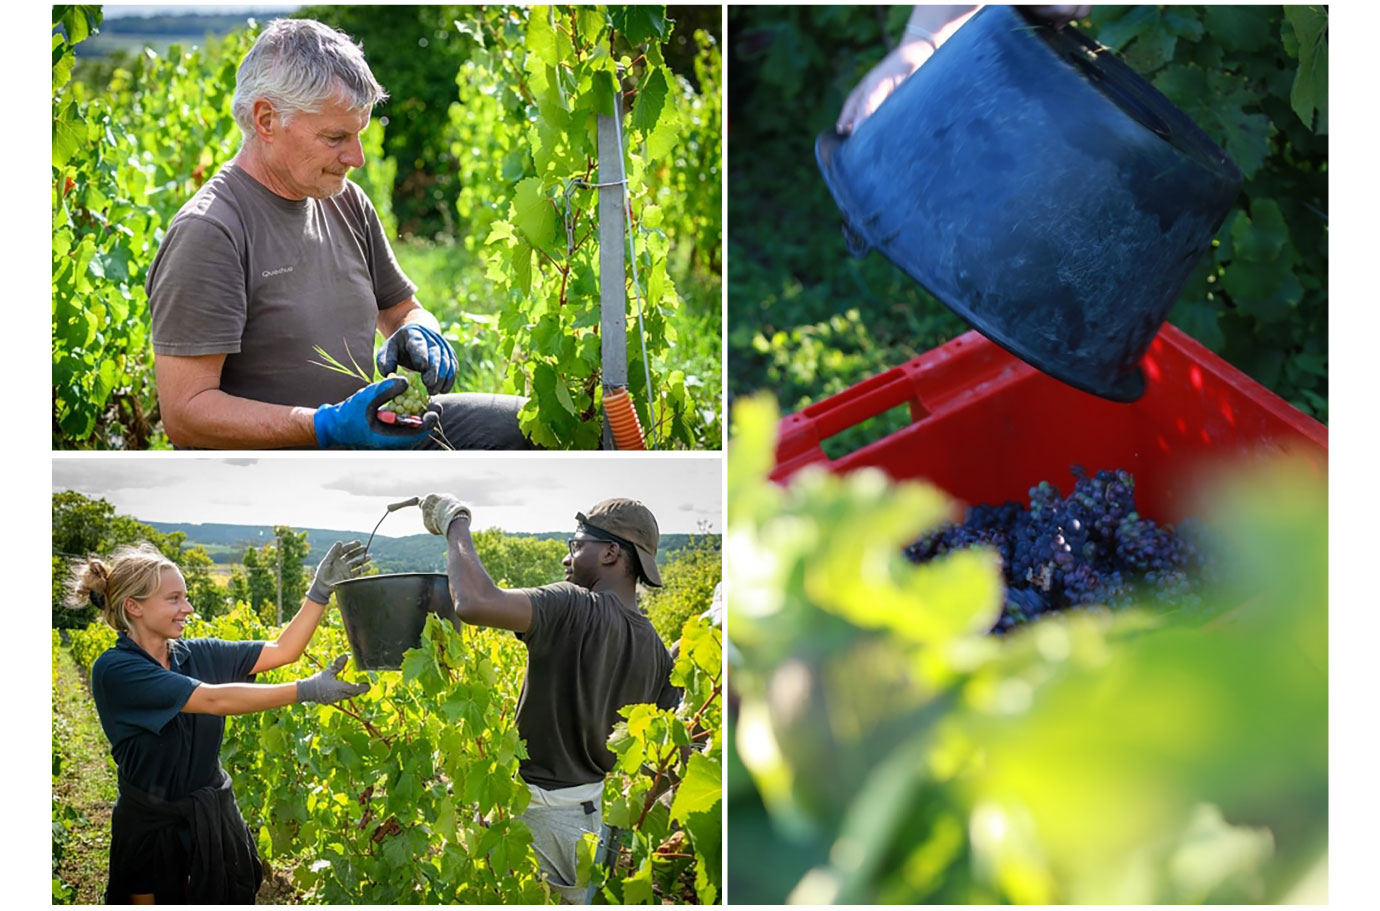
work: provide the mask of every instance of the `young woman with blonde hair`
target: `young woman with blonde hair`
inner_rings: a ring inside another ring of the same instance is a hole
[[[360,542],[336,542],[318,568],[312,586],[295,617],[272,642],[181,637],[193,609],[179,568],[149,544],[120,548],[108,559],[93,557],[75,566],[69,591],[70,604],[93,603],[118,634],[116,645],[99,656],[92,666],[91,691],[118,770],[119,792],[112,816],[107,903],[253,903],[263,871],[219,756],[225,716],[256,712],[302,702],[332,703],[367,690],[367,684],[352,684],[336,679],[346,660],[343,654],[327,669],[297,682],[270,685],[250,683],[255,674],[297,661],[315,632],[335,584],[361,573],[369,558]]]

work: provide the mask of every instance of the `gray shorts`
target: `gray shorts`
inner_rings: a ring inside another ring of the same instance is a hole
[[[544,877],[565,903],[583,904],[588,890],[588,885],[577,885],[578,846],[586,833],[599,834],[602,817],[602,781],[589,785],[553,790],[545,790],[528,784],[532,799],[522,818],[532,832],[534,850]]]

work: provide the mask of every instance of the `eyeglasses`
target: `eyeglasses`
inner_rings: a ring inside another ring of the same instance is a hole
[[[568,549],[572,557],[576,544],[592,542],[621,544],[621,543],[610,538],[591,535],[586,533],[581,537],[571,538],[567,540]]]

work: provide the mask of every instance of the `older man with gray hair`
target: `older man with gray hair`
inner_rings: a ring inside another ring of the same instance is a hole
[[[147,275],[159,400],[165,429],[175,446],[204,448],[432,448],[443,443],[456,449],[530,449],[518,426],[519,396],[448,394],[456,378],[456,358],[437,321],[415,298],[416,287],[399,268],[372,203],[347,174],[365,163],[359,134],[369,125],[372,107],[387,98],[357,46],[343,33],[311,20],[277,19],[264,30],[239,67],[232,111],[245,137],[236,158],[207,181],[173,218]],[[420,424],[389,420],[385,404],[407,388],[400,376],[373,383],[322,368],[316,345],[344,364],[369,364],[376,329],[387,340],[375,359],[383,375],[402,367],[418,371],[434,400]]]

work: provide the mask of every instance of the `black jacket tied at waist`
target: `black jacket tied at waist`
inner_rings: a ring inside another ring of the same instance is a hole
[[[129,903],[131,895],[153,891],[157,902],[252,904],[262,879],[262,867],[234,796],[228,774],[221,768],[218,782],[197,790],[177,801],[168,801],[138,789],[121,780],[112,822],[112,838],[106,903]]]

